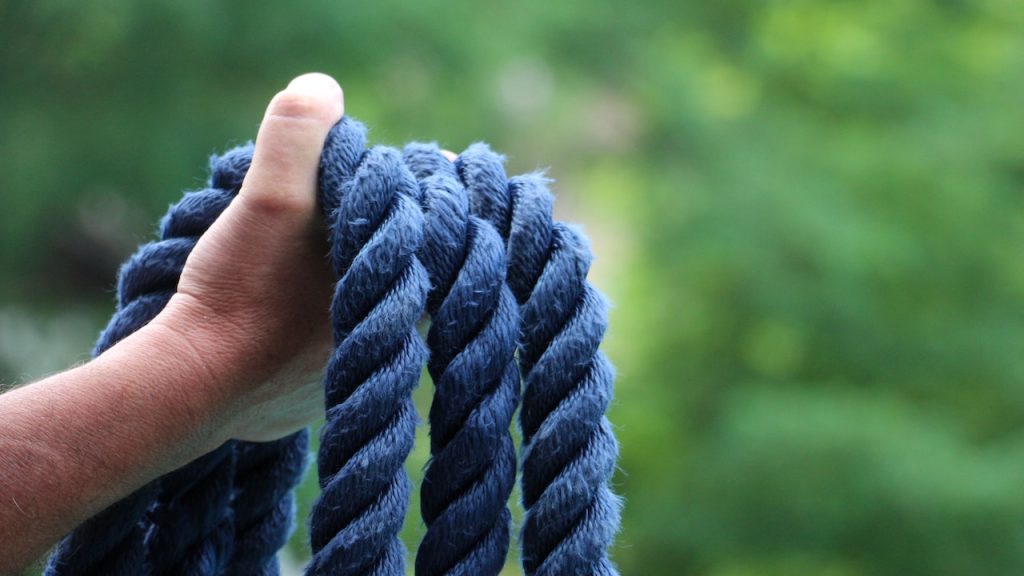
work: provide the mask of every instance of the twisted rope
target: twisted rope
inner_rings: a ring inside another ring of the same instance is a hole
[[[514,357],[519,324],[517,304],[505,281],[506,263],[502,239],[490,224],[469,214],[469,199],[452,166],[435,145],[411,144],[404,149],[405,162],[420,180],[425,217],[424,242],[419,254],[432,282],[427,306],[432,318],[427,340],[431,355],[428,367],[436,388],[430,411],[431,460],[421,487],[421,511],[428,529],[416,555],[416,574],[420,576],[453,575],[497,575],[502,569],[508,549],[511,515],[507,503],[516,479],[515,449],[509,429],[519,396],[519,374]]]
[[[326,413],[318,459],[321,493],[312,510],[310,531],[313,556],[307,575],[404,575],[404,548],[398,537],[408,502],[409,484],[403,465],[414,443],[416,415],[411,396],[428,353],[416,331],[416,323],[424,311],[429,284],[426,272],[416,255],[423,240],[423,217],[417,198],[418,186],[396,150],[377,146],[364,152],[365,128],[346,117],[330,131],[321,160],[321,203],[329,223],[332,263],[339,279],[331,309],[335,347],[328,363],[325,381]]]
[[[431,458],[421,490],[426,533],[415,560],[418,576],[498,574],[507,554],[510,524],[507,500],[514,482],[516,462],[509,427],[519,396],[519,372],[523,380],[523,504],[527,511],[520,541],[528,575],[618,574],[606,555],[619,525],[620,503],[608,486],[619,448],[604,414],[612,397],[612,367],[599,349],[607,323],[607,303],[586,280],[591,257],[582,233],[551,218],[552,198],[541,176],[506,178],[500,156],[476,144],[451,165],[434,146],[409,145],[403,154],[383,146],[366,150],[365,127],[346,117],[330,131],[321,159],[319,201],[329,227],[331,261],[338,279],[331,308],[335,344],[324,376],[326,416],[317,463],[321,490],[309,520],[313,558],[306,572],[311,575],[404,575],[405,551],[398,537],[411,488],[403,466],[414,442],[416,415],[411,396],[428,353],[415,328],[425,309],[431,313],[429,371],[437,387],[430,412]],[[276,553],[291,533],[295,488],[306,464],[307,430],[269,444],[231,442],[146,486],[87,521],[59,543],[47,566],[47,575],[109,574],[278,575]],[[143,246],[120,270],[117,310],[93,351],[95,356],[152,319],[173,295],[183,264],[196,242],[236,194],[251,160],[251,145],[214,159],[208,189],[187,194],[162,221],[160,241]]]
[[[294,488],[298,485],[306,468],[309,439],[308,428],[292,435],[269,443],[236,442],[237,461],[234,479],[235,484],[232,505],[235,522],[235,537],[232,556],[225,573],[229,576],[276,576],[281,573],[277,553],[292,533],[296,508]]]
[[[224,157],[211,159],[212,179],[206,189],[188,194],[177,204],[171,207],[161,226],[160,240],[142,246],[122,267],[119,273],[116,312],[100,336],[92,354],[95,357],[152,320],[164,307],[173,295],[183,266],[197,239],[229,203],[237,191],[236,187],[224,187],[225,182],[217,175],[239,161],[238,154],[229,154]],[[92,517],[63,538],[49,558],[45,572],[49,576],[108,575],[134,575],[151,573],[155,568],[148,563],[147,540],[151,527],[147,513],[163,495],[162,479],[158,479]]]
[[[178,470],[162,477],[160,496],[150,514],[150,530],[147,536],[147,547],[152,573],[156,575],[205,575],[222,573],[229,559],[234,535],[233,517],[230,506],[231,484],[235,466],[233,445],[229,442]]]
[[[522,498],[526,514],[521,536],[523,566],[527,575],[618,574],[606,553],[619,527],[621,502],[609,487],[618,453],[617,441],[604,414],[613,396],[613,367],[598,349],[607,326],[607,302],[586,280],[591,260],[589,245],[580,231],[552,219],[553,199],[542,176],[532,175],[506,179],[502,158],[483,144],[474,144],[456,159],[456,170],[470,193],[473,213],[491,222],[507,241],[509,284],[521,306],[522,324],[518,359],[524,383],[520,422],[523,438]]]

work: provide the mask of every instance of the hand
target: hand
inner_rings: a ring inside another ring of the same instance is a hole
[[[327,261],[326,230],[316,206],[319,155],[329,129],[343,114],[342,92],[336,82],[324,75],[301,75],[271,101],[258,135],[253,160],[238,196],[197,243],[185,266],[175,295],[154,321],[120,341],[93,361],[0,395],[0,543],[0,574],[12,573],[23,567],[74,526],[157,477],[178,468],[232,438],[257,441],[276,439],[295,431],[323,412],[323,394],[318,376],[330,350],[329,305],[334,282]]]
[[[256,140],[253,161],[237,197],[198,242],[184,267],[175,296],[148,328],[160,334],[148,341],[176,340],[173,350],[184,350],[182,361],[200,377],[199,389],[186,392],[202,399],[192,404],[208,414],[215,443],[232,438],[262,442],[282,437],[309,423],[323,411],[322,387],[318,377],[330,350],[329,304],[334,283],[328,263],[325,226],[317,207],[317,175],[320,153],[329,130],[343,115],[343,94],[336,81],[322,74],[308,74],[295,79],[270,102]]]

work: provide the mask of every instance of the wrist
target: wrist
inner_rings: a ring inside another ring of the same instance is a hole
[[[167,309],[145,326],[102,354],[86,366],[89,370],[98,371],[108,380],[132,383],[136,393],[144,395],[146,399],[143,408],[149,413],[156,428],[165,431],[159,436],[165,443],[172,443],[180,448],[182,464],[217,447],[229,438],[228,425],[230,411],[230,375],[220,364],[206,355],[193,330],[164,314],[172,310],[170,304]]]

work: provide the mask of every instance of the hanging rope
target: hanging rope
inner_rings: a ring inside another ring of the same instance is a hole
[[[234,479],[234,490],[232,506],[235,520],[235,537],[232,555],[225,574],[229,576],[277,576],[280,572],[277,551],[285,544],[292,532],[296,508],[294,489],[299,483],[306,468],[309,440],[309,430],[304,430],[279,440],[267,443],[237,442],[236,447],[237,461]]]
[[[607,326],[607,304],[601,295],[585,280],[591,260],[589,245],[579,230],[551,220],[553,200],[544,177],[537,175],[506,179],[502,159],[483,144],[473,145],[458,157],[455,167],[471,195],[473,212],[491,222],[507,240],[510,284],[523,310],[519,361],[524,383],[520,423],[523,439],[522,495],[526,514],[521,537],[523,566],[528,575],[594,574],[618,574],[606,554],[618,529],[621,503],[609,488],[619,448],[605,414],[612,397],[613,373],[611,365],[598,349]]]
[[[405,162],[420,179],[421,199],[425,211],[424,242],[419,255],[430,276],[431,290],[427,303],[432,322],[426,339],[430,352],[429,371],[436,388],[430,411],[431,460],[421,486],[421,511],[428,530],[416,554],[416,574],[420,576],[497,574],[504,565],[509,543],[511,515],[507,503],[515,482],[516,468],[515,447],[509,430],[519,397],[519,372],[514,357],[519,326],[518,307],[505,281],[506,262],[502,239],[490,224],[469,214],[469,199],[451,164],[435,145],[411,144],[404,149]]]
[[[311,512],[310,532],[313,557],[306,574],[321,576],[359,574],[404,575],[405,549],[397,535],[403,523],[410,487],[403,465],[414,444],[417,417],[411,396],[428,353],[415,329],[423,313],[429,285],[426,271],[416,256],[423,239],[423,216],[417,199],[419,186],[395,150],[378,146],[365,151],[365,128],[356,122],[345,118],[329,133],[321,161],[321,202],[329,223],[330,255],[338,280],[331,309],[335,347],[328,363],[325,381],[326,413],[318,459],[321,493]]]
[[[482,145],[473,145],[452,165],[434,145],[408,145],[402,153],[387,147],[366,148],[365,127],[345,117],[329,133],[321,159],[319,203],[328,225],[331,263],[338,278],[330,311],[335,344],[325,372],[325,418],[317,461],[321,492],[310,515],[311,575],[405,575],[405,550],[399,538],[411,489],[403,466],[413,445],[417,418],[411,396],[425,362],[436,387],[430,411],[431,457],[421,489],[421,511],[427,530],[414,562],[417,575],[496,575],[504,566],[512,517],[507,504],[516,476],[516,456],[509,428],[524,382],[520,426],[523,437],[522,496],[526,514],[520,538],[526,574],[618,574],[606,555],[618,528],[620,503],[609,487],[618,449],[605,413],[612,396],[612,366],[598,349],[606,328],[607,304],[586,279],[591,256],[581,232],[551,219],[552,198],[542,176],[505,177],[502,158]],[[271,443],[231,442],[146,486],[79,526],[57,546],[47,565],[47,576],[165,574],[249,576],[279,574],[276,553],[291,533],[295,506],[293,490],[305,469],[309,435],[305,430]],[[160,240],[142,247],[120,270],[117,311],[96,346],[95,356],[152,319],[172,296],[188,252],[239,190],[252,156],[251,144],[211,160],[212,175],[207,189],[187,194],[163,219]],[[425,346],[415,327],[425,310],[432,318]]]
[[[275,576],[281,573],[276,553],[286,542],[294,529],[295,503],[294,488],[298,485],[306,468],[309,440],[309,430],[303,429],[296,433],[273,442],[234,442],[235,462],[231,508],[234,518],[234,539],[228,551],[230,558],[223,573],[228,576]],[[239,147],[214,160],[211,181],[213,187],[238,191],[251,164],[253,148],[252,143]],[[171,211],[164,223],[175,214],[180,213],[180,209]],[[218,574],[221,572],[203,572],[203,574]],[[211,221],[204,223],[204,229],[210,225]]]

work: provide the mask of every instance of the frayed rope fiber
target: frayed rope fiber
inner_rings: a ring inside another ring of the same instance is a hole
[[[508,503],[516,479],[517,461],[510,426],[521,397],[519,424],[523,436],[521,486],[525,518],[519,535],[524,572],[529,575],[617,575],[607,553],[619,526],[621,502],[609,487],[619,448],[605,413],[612,398],[613,369],[599,349],[607,324],[607,302],[586,280],[592,256],[580,230],[553,220],[548,180],[538,174],[506,178],[502,158],[480,143],[471,146],[452,164],[434,144],[408,144],[402,151],[382,146],[367,147],[364,125],[345,117],[330,131],[321,158],[319,203],[327,224],[336,286],[330,311],[334,341],[324,378],[325,416],[316,463],[321,491],[309,518],[312,559],[305,572],[310,576],[405,575],[406,551],[399,538],[412,487],[403,467],[413,445],[418,418],[411,398],[425,364],[435,386],[429,416],[431,456],[420,491],[425,534],[414,559],[417,576],[486,576],[500,573],[508,553],[512,521]],[[108,575],[272,576],[281,573],[276,555],[291,534],[295,510],[294,490],[307,466],[308,430],[270,443],[230,442],[144,487],[79,526],[59,543],[46,566],[47,576]],[[184,262],[197,240],[238,193],[252,157],[251,143],[211,159],[211,176],[204,190],[187,193],[162,220],[159,240],[141,247],[120,269],[117,310],[93,350],[96,356],[155,317],[174,293]],[[424,342],[416,327],[425,313],[432,320]]]

